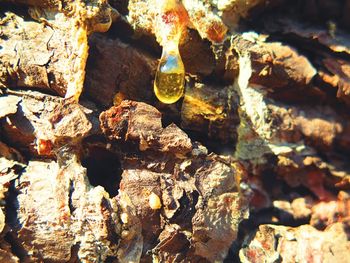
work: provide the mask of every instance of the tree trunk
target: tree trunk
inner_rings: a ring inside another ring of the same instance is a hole
[[[284,0],[218,1],[185,0],[169,2],[149,0],[73,1],[0,0],[0,262],[298,262],[348,262],[350,258],[350,115],[350,36],[347,31],[350,27],[350,1],[313,0],[288,2]],[[153,93],[153,86],[164,33],[158,21],[169,20],[169,12],[185,26],[180,41],[180,52],[186,71],[186,88],[183,97],[175,104],[162,104]]]

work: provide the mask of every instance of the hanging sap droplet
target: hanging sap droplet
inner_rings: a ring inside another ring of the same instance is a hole
[[[177,44],[170,44],[168,45],[164,45],[163,50],[162,56],[159,63],[155,78],[154,85],[154,91],[157,98],[162,102],[168,104],[174,103],[179,100],[182,96],[184,92],[185,76],[185,70],[178,48]]]
[[[178,47],[182,34],[185,29],[187,21],[187,14],[180,1],[178,0],[159,0],[159,14],[155,20],[155,29],[157,40],[163,48],[163,50],[156,74],[154,84],[154,91],[156,96],[161,102],[169,104],[174,103],[182,97],[184,92],[185,76],[185,70],[179,51]]]

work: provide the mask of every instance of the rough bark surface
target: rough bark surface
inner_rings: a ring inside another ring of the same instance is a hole
[[[0,262],[329,262],[350,262],[350,115],[350,18],[350,1],[331,0],[313,1],[260,0],[242,1],[231,0],[213,1],[188,0],[176,1],[181,21],[186,27],[180,42],[180,51],[186,70],[186,90],[182,99],[171,105],[160,104],[153,93],[153,82],[161,52],[160,40],[163,35],[157,23],[164,16],[159,1],[89,0],[70,1],[0,0]]]

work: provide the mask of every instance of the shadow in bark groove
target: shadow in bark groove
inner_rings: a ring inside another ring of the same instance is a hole
[[[109,194],[112,198],[118,194],[119,184],[120,184],[122,171],[120,162],[118,157],[113,153],[101,147],[92,147],[88,149],[87,154],[83,157],[82,161],[82,165],[87,169],[87,174],[90,184],[94,186],[102,186]]]
[[[18,202],[17,197],[19,193],[15,186],[13,181],[9,188],[8,194],[6,198],[6,204],[5,208],[6,214],[6,224],[8,225],[6,230],[7,232],[5,236],[4,235],[4,240],[10,244],[12,253],[19,258],[21,262],[27,262],[29,259],[27,252],[24,248],[17,236],[15,226],[19,226],[20,224],[17,214],[17,210],[19,206]]]

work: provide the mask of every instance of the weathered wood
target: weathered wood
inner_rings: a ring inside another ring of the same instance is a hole
[[[350,1],[287,1],[283,0],[221,1],[174,1],[181,20],[186,26],[180,42],[180,51],[186,70],[186,90],[183,98],[173,105],[162,105],[153,94],[153,81],[162,46],[157,43],[164,33],[156,22],[163,18],[160,3],[154,0],[130,1],[110,1],[113,10],[106,1],[65,1],[1,0],[0,38],[0,261],[15,262],[239,262],[284,260],[335,261],[348,260],[349,240],[350,153],[349,82],[350,55],[347,12]],[[107,33],[91,33],[107,31],[113,20],[112,29]],[[77,100],[84,87],[83,97]]]

